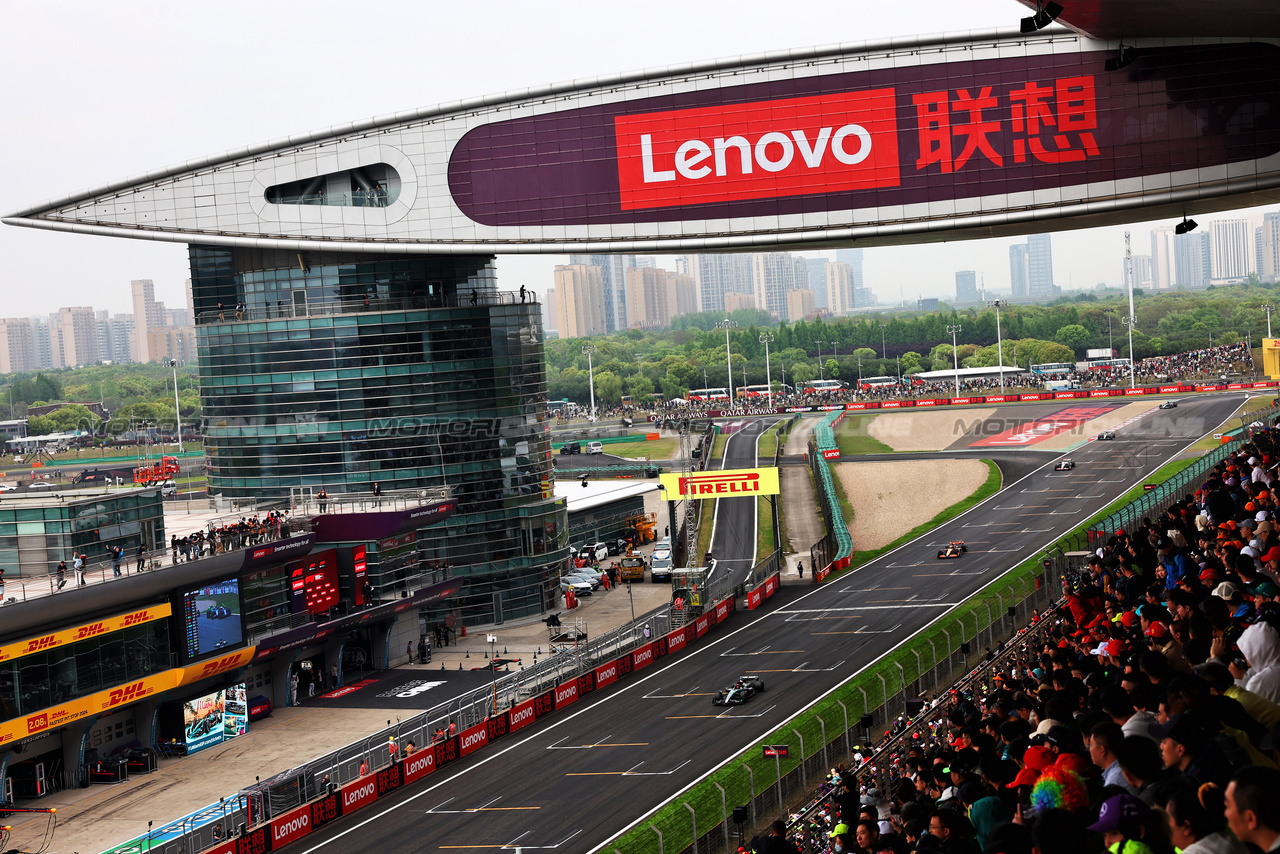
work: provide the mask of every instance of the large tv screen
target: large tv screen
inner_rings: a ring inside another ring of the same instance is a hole
[[[183,610],[186,627],[186,645],[188,659],[194,659],[242,644],[243,636],[238,580],[234,578],[208,585],[183,593]]]
[[[338,576],[336,562],[336,550],[330,549],[289,563],[291,590],[293,600],[291,610],[295,613],[323,614],[329,611],[339,600]]]
[[[186,749],[187,755],[222,742],[225,736],[224,716],[225,712],[225,692],[220,690],[216,692],[186,701],[183,706]]]

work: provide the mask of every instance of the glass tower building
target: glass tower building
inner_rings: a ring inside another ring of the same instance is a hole
[[[417,539],[417,561],[470,579],[461,596],[467,621],[489,621],[499,607],[503,618],[541,612],[551,603],[558,569],[567,555],[563,504],[554,500],[540,305],[497,291],[492,256],[392,256],[190,245],[190,256],[210,492],[238,498],[282,499],[298,488],[339,493],[449,486],[458,502],[457,512],[444,524],[422,529]]]

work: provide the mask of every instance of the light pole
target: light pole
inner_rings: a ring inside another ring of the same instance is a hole
[[[167,361],[173,372],[174,389],[175,417],[179,454],[183,453],[183,448],[181,436],[181,432],[180,415],[176,374],[176,370],[177,360],[171,359]]]
[[[955,381],[956,397],[960,396],[959,378],[958,371],[958,354],[957,335],[962,329],[960,324],[946,326],[946,331],[952,335],[953,339],[953,363],[955,367],[955,372],[954,377]]]
[[[1136,376],[1133,346],[1133,329],[1136,324],[1136,319],[1131,315],[1126,315],[1122,318],[1122,322],[1128,329],[1129,352],[1130,368],[1131,388],[1136,388]]]
[[[817,344],[818,354],[818,361],[820,373],[820,381],[825,379],[823,371],[823,365],[821,357],[821,348],[822,342],[818,340]]]
[[[1107,315],[1108,325],[1108,333],[1109,349],[1112,354],[1112,358],[1114,358],[1114,351],[1112,331],[1112,316],[1115,312],[1114,308],[1103,309],[1103,313]]]
[[[771,381],[770,356],[769,346],[775,337],[772,333],[760,333],[759,340],[766,348],[766,380],[768,387],[768,393],[769,407],[773,409],[773,395]]]
[[[887,324],[880,323],[880,327],[882,332],[882,359],[887,359],[887,353],[885,341],[885,331],[887,327]]]
[[[728,371],[728,387],[729,407],[732,408],[734,403],[734,397],[732,383],[731,356],[729,348],[730,347],[729,330],[738,327],[738,323],[727,318],[721,322],[716,324],[717,328],[723,328],[725,333],[726,347],[726,359]]]
[[[1271,323],[1271,316],[1276,307],[1272,304],[1264,304],[1259,307],[1267,314],[1267,337],[1272,338]]]
[[[996,311],[997,321],[997,338],[998,362],[1000,369],[999,373],[1001,388],[1001,394],[1004,395],[1005,391],[1005,386],[1003,372],[1002,345],[1002,341],[1000,317],[1000,309],[1003,304],[1001,300],[994,300],[987,303],[989,307],[994,307]]]
[[[489,657],[489,666],[491,671],[493,683],[493,713],[497,714],[496,663],[496,644],[498,640],[496,635],[491,633],[486,635],[486,641],[490,647],[491,653]]]
[[[862,372],[861,360],[861,356],[859,353],[857,356],[858,374],[859,388],[861,388]]]
[[[594,422],[596,411],[594,393],[594,380],[592,355],[598,348],[594,345],[584,345],[581,349],[582,353],[588,356],[589,366],[590,419]]]

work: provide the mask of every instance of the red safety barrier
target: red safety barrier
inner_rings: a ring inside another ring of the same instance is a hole
[[[404,778],[406,784],[426,776],[435,770],[435,750],[426,749],[417,752],[405,758],[404,763]],[[528,713],[529,721],[532,722],[533,716],[531,700],[524,705],[528,705]]]
[[[308,805],[289,812],[273,820],[271,824],[271,846],[273,850],[301,838],[311,832],[310,815],[310,809]]]
[[[918,407],[929,407],[937,405],[937,400],[929,399],[927,400],[918,400],[915,405]]]
[[[710,627],[710,622],[707,616],[703,615],[696,620],[695,627],[696,636],[700,637],[708,631]]]
[[[633,670],[638,670],[653,663],[654,658],[651,644],[635,650],[630,656]]]
[[[731,597],[720,601],[716,603],[715,611],[717,622],[721,622],[726,619],[731,611],[734,601]]]
[[[822,581],[831,574],[832,570],[831,564],[827,565],[817,569],[812,575],[815,584]]]
[[[667,652],[670,654],[684,648],[687,644],[686,628],[682,628],[669,633],[666,638],[667,642]]]
[[[342,807],[344,813],[360,808],[375,800],[378,796],[376,778],[370,774],[342,787],[340,791]]]
[[[758,587],[748,591],[747,598],[748,608],[751,610],[757,609],[762,602],[764,598],[762,589]]]
[[[554,708],[558,710],[576,701],[578,697],[578,685],[576,679],[571,682],[565,683],[555,688],[554,701]]]
[[[618,677],[618,669],[616,661],[604,665],[598,666],[595,670],[595,687],[600,688],[604,687],[616,681]]]
[[[461,732],[458,737],[459,741],[459,756],[464,757],[488,744],[488,727],[485,721]],[[574,695],[576,699],[576,682],[574,686],[575,690]]]

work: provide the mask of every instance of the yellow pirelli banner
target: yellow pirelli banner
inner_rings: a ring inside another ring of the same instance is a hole
[[[134,626],[169,617],[171,613],[171,607],[168,602],[143,609],[115,615],[95,621],[26,639],[0,647],[0,663],[45,650],[107,634]]]
[[[721,498],[775,495],[781,492],[777,467],[725,470],[716,470],[693,473],[687,476],[679,473],[661,474],[660,481],[665,500],[677,500],[685,498]]]

